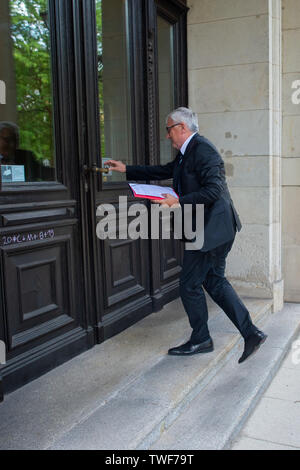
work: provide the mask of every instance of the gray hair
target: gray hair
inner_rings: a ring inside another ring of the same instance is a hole
[[[12,122],[0,121],[0,133],[2,129],[8,129],[12,131],[17,147],[18,147],[19,143],[19,128],[16,124]]]
[[[177,123],[182,122],[186,124],[190,131],[194,132],[198,132],[199,129],[198,124],[198,119],[197,114],[192,111],[191,109],[183,107],[179,107],[171,112],[167,117],[166,122],[169,118],[173,120],[173,121]]]

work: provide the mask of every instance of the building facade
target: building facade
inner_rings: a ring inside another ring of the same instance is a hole
[[[297,47],[300,24],[300,4],[296,0],[234,1],[219,1],[191,0],[188,4],[188,51],[189,105],[198,112],[201,131],[215,142],[225,161],[229,186],[243,223],[243,230],[239,235],[229,258],[228,269],[229,275],[240,292],[250,296],[272,298],[274,302],[274,311],[280,310],[283,301],[299,302],[300,296],[299,267],[299,232],[297,228],[299,219],[299,136],[296,132],[300,107],[299,93],[300,83],[300,54]]]
[[[200,131],[216,145],[224,159],[229,187],[243,224],[228,260],[228,276],[241,295],[273,299],[273,311],[279,311],[285,301],[300,302],[299,275],[300,252],[299,225],[300,138],[296,130],[300,112],[300,54],[297,46],[300,27],[300,6],[296,0],[50,0],[3,0],[0,6],[0,152],[1,158],[0,227],[1,234],[0,338],[6,345],[6,364],[0,368],[0,383],[5,394],[79,353],[121,331],[178,296],[178,280],[183,249],[179,240],[99,240],[96,235],[96,211],[99,204],[110,203],[118,210],[119,196],[126,195],[134,202],[123,175],[102,173],[106,158],[122,159],[125,163],[151,164],[166,163],[175,156],[165,137],[165,116],[175,107],[188,105],[198,114]]]

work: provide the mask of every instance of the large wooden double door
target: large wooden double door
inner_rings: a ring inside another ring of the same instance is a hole
[[[39,87],[45,78],[34,85],[33,96],[48,109],[35,121],[29,122],[31,110],[19,104],[28,100],[28,89],[24,95],[18,55],[13,51],[22,28],[18,31],[19,13],[16,6],[9,8],[8,1],[0,11],[2,30],[13,37],[9,48],[0,51],[8,63],[7,82],[15,74],[12,87],[7,87],[5,104],[0,106],[0,135],[4,152],[8,143],[15,146],[15,167],[3,166],[0,196],[0,241],[1,263],[0,296],[0,340],[6,344],[6,364],[0,368],[0,388],[6,393],[22,385],[70,358],[117,333],[176,297],[182,252],[182,245],[177,240],[125,239],[98,239],[96,233],[97,220],[96,211],[100,204],[112,204],[118,214],[119,196],[128,196],[129,206],[134,202],[123,175],[99,173],[94,170],[104,166],[106,158],[120,159],[129,164],[147,164],[164,163],[173,157],[172,150],[164,144],[165,113],[173,107],[186,104],[186,8],[182,1],[126,0],[64,0],[26,0],[27,16],[22,24],[34,28],[28,18],[33,15],[45,34],[39,43],[43,49],[39,64],[49,52],[50,101]],[[2,133],[1,123],[13,122],[18,123],[19,135],[16,139],[14,128],[7,126]],[[46,159],[42,152],[47,138],[52,152]]]

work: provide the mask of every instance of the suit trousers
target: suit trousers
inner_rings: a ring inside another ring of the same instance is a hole
[[[253,325],[247,309],[231,285],[225,277],[226,258],[231,249],[234,239],[208,252],[203,252],[196,250],[185,250],[182,269],[180,279],[180,295],[185,309],[187,313],[192,330],[190,341],[194,344],[198,344],[209,339],[210,335],[207,324],[208,320],[208,312],[206,300],[203,287],[217,305],[221,308],[236,327],[244,338],[246,338],[258,329]]]

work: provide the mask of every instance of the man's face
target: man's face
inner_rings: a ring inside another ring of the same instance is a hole
[[[7,158],[13,156],[16,149],[16,141],[15,136],[12,130],[8,128],[3,128],[0,132],[0,154]]]
[[[182,123],[177,123],[173,121],[173,120],[169,118],[167,122],[167,127],[169,128],[166,135],[166,138],[171,140],[173,147],[179,150],[183,144],[186,138],[185,135],[184,124]],[[174,127],[169,127],[172,126]]]

